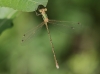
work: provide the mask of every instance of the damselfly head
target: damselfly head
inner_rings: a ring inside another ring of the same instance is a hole
[[[43,12],[47,11],[47,8],[42,5],[39,5],[37,9],[40,13]]]

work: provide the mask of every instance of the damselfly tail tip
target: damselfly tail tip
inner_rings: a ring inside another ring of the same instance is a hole
[[[59,69],[59,65],[57,63],[56,68]]]

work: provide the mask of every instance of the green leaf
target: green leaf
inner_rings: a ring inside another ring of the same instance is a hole
[[[8,28],[10,28],[14,25],[13,24],[11,19],[0,19],[0,34],[5,30]]]
[[[10,19],[14,18],[18,12],[18,11],[11,8],[3,7],[1,7],[0,10],[0,19],[6,19],[4,18]]]
[[[42,5],[46,6],[46,5],[48,1],[49,0],[0,0],[0,6],[13,8],[14,9],[21,11],[29,12],[34,11],[37,9],[38,5]]]

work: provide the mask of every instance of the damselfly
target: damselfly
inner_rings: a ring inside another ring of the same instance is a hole
[[[47,14],[46,14],[47,8],[42,8],[42,9],[39,9],[39,11],[41,14],[43,19],[43,22],[42,23],[32,30],[32,33],[30,35],[27,36],[27,34],[25,34],[23,36],[22,42],[25,42],[27,38],[30,38],[32,34],[35,34],[35,32],[44,25],[45,25],[48,33],[48,35],[50,40],[50,43],[52,48],[52,51],[54,56],[55,64],[56,64],[56,68],[59,69],[59,65],[58,65],[57,59],[56,59],[56,55],[55,55],[54,46],[52,41],[52,39],[50,34],[49,28],[48,28],[48,23],[54,24],[53,25],[60,25],[74,29],[74,27],[76,27],[76,26],[80,26],[80,23],[75,23],[75,22],[68,22],[68,21],[56,21],[56,20],[49,20]],[[62,23],[62,24],[58,24],[58,23]],[[71,23],[72,25],[68,24]],[[63,23],[65,23],[63,24]],[[75,26],[73,27],[73,26]],[[69,25],[69,26],[68,26]]]

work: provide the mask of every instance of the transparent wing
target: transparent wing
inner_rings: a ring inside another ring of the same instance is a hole
[[[48,24],[49,22],[49,26],[52,25],[53,27],[53,29],[57,29],[58,31],[66,33],[71,32],[78,32],[82,30],[82,26],[81,23],[77,22],[65,21],[59,21],[53,20],[49,20]]]
[[[24,34],[22,39],[22,43],[26,43],[26,42],[30,40],[28,39],[30,39],[36,35],[36,31],[37,32],[41,29],[44,24],[44,22],[41,23],[41,24],[30,30]]]

